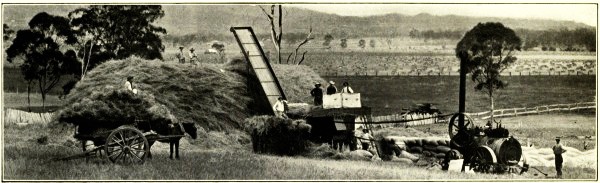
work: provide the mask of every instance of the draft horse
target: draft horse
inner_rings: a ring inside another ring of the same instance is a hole
[[[178,135],[183,135],[186,133],[190,135],[192,139],[197,139],[197,129],[193,123],[189,122],[185,122],[183,123],[175,123],[171,124],[165,129],[155,129],[158,134],[153,134],[146,136],[150,139],[156,139],[155,137],[163,136]],[[170,154],[169,158],[173,160],[173,153],[175,150],[175,158],[179,160],[179,142],[182,137],[174,137],[170,138],[155,140],[149,140],[149,150],[156,141],[165,143],[169,143],[170,147]],[[151,150],[148,154],[148,158],[152,158]]]

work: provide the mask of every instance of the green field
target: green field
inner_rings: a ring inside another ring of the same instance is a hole
[[[401,113],[403,108],[409,108],[419,103],[434,103],[444,114],[458,112],[458,92],[459,78],[455,76],[400,76],[398,77],[325,77],[326,80],[334,80],[339,88],[344,81],[348,81],[355,92],[360,93],[363,105],[372,107],[375,115],[394,114]],[[509,84],[507,88],[499,91],[495,101],[495,109],[522,107],[533,107],[543,105],[585,102],[591,102],[595,100],[596,92],[596,76],[513,76],[511,77],[504,77]],[[480,112],[489,110],[489,100],[486,95],[473,89],[474,83],[467,80],[466,112]]]

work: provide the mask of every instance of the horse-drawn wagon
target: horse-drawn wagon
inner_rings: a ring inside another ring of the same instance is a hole
[[[196,136],[196,128],[193,123],[169,123],[167,127],[152,127],[150,122],[143,120],[134,120],[134,122],[128,123],[118,126],[101,127],[81,124],[77,126],[74,137],[81,142],[83,153],[61,158],[61,160],[68,160],[80,158],[85,158],[97,155],[104,156],[113,163],[124,164],[142,164],[147,158],[151,158],[150,148],[154,142],[158,141],[171,143],[171,159],[173,154],[173,145],[175,145],[177,158],[179,157],[178,152],[179,140],[186,135],[183,134],[188,132],[195,140]],[[90,140],[96,146],[88,150],[86,146]],[[154,131],[158,129],[161,129],[159,134]],[[102,155],[103,150],[105,155]]]

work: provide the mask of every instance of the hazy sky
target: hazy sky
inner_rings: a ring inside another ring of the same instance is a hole
[[[399,13],[409,15],[415,15],[421,13],[427,13],[435,15],[448,15],[452,14],[457,15],[488,17],[500,17],[525,18],[563,20],[570,20],[583,23],[597,27],[597,6],[594,4],[332,4],[295,4],[290,6],[299,7],[328,13],[332,13],[340,15],[346,15],[359,16],[394,13]]]

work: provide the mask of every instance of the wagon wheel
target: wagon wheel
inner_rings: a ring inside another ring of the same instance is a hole
[[[133,127],[127,126],[122,126],[111,132],[107,139],[105,146],[106,155],[108,159],[114,163],[127,164],[131,164],[135,163],[140,164],[144,162],[146,156],[149,152],[149,145],[147,140],[141,131]]]
[[[451,142],[454,146],[459,148],[468,145],[470,141],[471,135],[469,134],[464,133],[468,129],[470,129],[474,127],[474,120],[469,116],[463,113],[457,113],[451,117],[448,128],[448,132],[451,140]],[[459,122],[458,118],[461,114],[465,116],[465,122],[463,126],[459,126]],[[458,136],[459,137],[455,138],[454,137],[458,135]]]
[[[498,162],[494,153],[489,147],[485,146],[481,146],[476,149],[474,153],[471,157],[469,163],[469,169],[472,169],[474,172],[485,173],[495,172],[494,167],[494,165]]]

